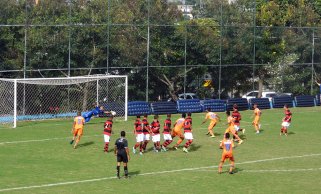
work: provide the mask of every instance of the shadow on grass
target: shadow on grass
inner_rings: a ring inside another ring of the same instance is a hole
[[[95,143],[92,141],[84,143],[78,145],[78,147],[84,147],[89,146]]]
[[[292,132],[288,132],[288,135],[293,135],[297,133],[290,131]]]
[[[189,151],[196,151],[203,146],[199,145],[191,144],[190,147]]]

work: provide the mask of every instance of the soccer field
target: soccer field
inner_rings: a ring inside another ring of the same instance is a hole
[[[291,108],[293,115],[292,123],[289,129],[289,136],[279,136],[280,126],[284,114],[283,109],[262,110],[262,133],[257,136],[251,122],[252,111],[241,111],[242,117],[241,125],[246,129],[246,133],[240,137],[245,140],[243,144],[236,147],[234,154],[236,162],[236,173],[232,175],[228,174],[228,161],[223,168],[223,173],[218,175],[217,168],[222,152],[219,148],[219,144],[226,126],[226,116],[222,113],[218,113],[222,120],[215,128],[216,138],[210,138],[205,135],[208,123],[201,125],[205,113],[192,114],[194,140],[189,153],[183,153],[182,149],[183,142],[179,150],[170,150],[166,152],[156,153],[152,151],[152,141],[148,145],[148,151],[142,156],[130,152],[131,158],[129,165],[130,179],[116,179],[116,159],[113,153],[113,145],[121,130],[126,130],[130,148],[134,145],[135,139],[133,132],[134,117],[129,117],[128,121],[115,121],[113,127],[114,133],[111,141],[112,145],[109,153],[103,153],[104,144],[102,135],[104,119],[95,118],[86,124],[83,137],[77,149],[73,149],[69,143],[71,135],[72,120],[56,120],[18,123],[17,129],[0,128],[0,192],[5,193],[320,193],[321,173],[321,141],[321,107],[312,107],[310,108]],[[166,115],[160,115],[160,121],[162,125]],[[172,115],[173,123],[180,115]],[[148,121],[152,121],[151,115]],[[174,145],[176,138],[170,147]]]

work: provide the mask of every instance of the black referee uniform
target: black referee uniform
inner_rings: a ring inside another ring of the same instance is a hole
[[[125,178],[128,178],[128,169],[127,165],[129,158],[128,142],[125,138],[125,131],[121,131],[121,137],[116,140],[115,145],[115,151],[114,149],[115,154],[117,157],[117,177],[120,178],[119,171],[120,173],[120,165],[123,161],[124,169]]]
[[[117,162],[122,162],[126,163],[128,162],[127,151],[126,153],[126,148],[128,148],[128,143],[126,139],[122,137],[116,140],[115,145],[117,149]]]

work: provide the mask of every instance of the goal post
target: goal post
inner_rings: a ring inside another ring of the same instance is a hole
[[[99,76],[69,77],[55,78],[39,78],[17,79],[0,79],[0,126],[16,127],[18,121],[52,119],[74,117],[77,111],[87,112],[94,110],[98,106],[104,106],[107,111],[112,110],[116,112],[116,118],[120,120],[127,120],[128,79],[127,76],[117,75],[101,75]]]

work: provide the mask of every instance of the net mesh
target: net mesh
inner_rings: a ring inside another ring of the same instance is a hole
[[[33,79],[17,80],[17,121],[62,118],[71,117],[76,116],[76,111],[82,111],[83,113],[93,111],[98,106],[103,106],[108,111],[112,110],[116,112],[116,119],[125,119],[126,85],[126,76],[112,77],[103,76],[105,77],[82,77],[55,79]],[[2,123],[8,124],[13,122],[13,116],[14,106],[13,102],[14,98],[14,80],[0,80],[1,91],[1,103],[0,111],[2,119]],[[8,120],[8,122],[3,121]]]

